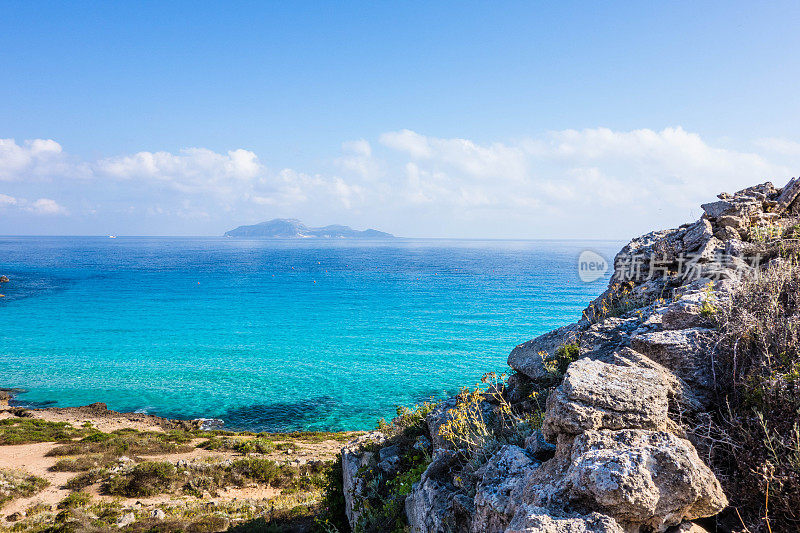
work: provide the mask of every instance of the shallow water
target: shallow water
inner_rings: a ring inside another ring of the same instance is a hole
[[[229,428],[274,431],[301,429],[370,429],[378,418],[392,416],[395,405],[409,405],[432,397],[443,398],[465,385],[474,385],[487,370],[505,371],[505,360],[514,345],[578,318],[588,302],[603,291],[608,278],[583,284],[577,276],[577,256],[587,248],[611,259],[622,242],[397,240],[380,242],[328,241],[269,241],[198,238],[0,237],[0,272],[12,279],[1,287],[0,386],[26,389],[17,399],[31,405],[75,406],[101,401],[117,411],[140,411],[177,418],[221,417]]]

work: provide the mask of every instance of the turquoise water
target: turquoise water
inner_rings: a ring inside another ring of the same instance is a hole
[[[622,243],[606,242],[400,240],[381,242],[258,241],[217,238],[152,238],[0,237],[0,272],[12,279],[1,287],[0,386],[26,389],[17,400],[30,405],[76,406],[101,401],[117,411],[141,411],[175,418],[220,417],[229,428],[273,431],[301,429],[369,429],[379,417],[391,416],[396,405],[410,405],[431,397],[443,397],[478,381],[486,371],[505,369],[506,356],[515,345],[578,317],[589,300],[602,292],[607,278],[586,285],[578,279],[576,265],[579,252],[590,248],[610,259]]]

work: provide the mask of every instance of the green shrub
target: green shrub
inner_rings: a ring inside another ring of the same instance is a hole
[[[66,422],[52,422],[31,418],[17,418],[0,420],[0,445],[11,445],[41,442],[58,442],[67,441],[84,435],[87,431],[74,428]]]
[[[187,443],[192,439],[191,435],[181,431],[165,432],[143,432],[127,429],[107,433],[92,431],[86,435],[78,442],[72,442],[55,447],[46,454],[50,456],[64,456],[94,454],[109,454],[119,456],[127,454],[154,455],[186,452],[192,449]]]
[[[105,486],[106,493],[113,495],[118,495],[132,498],[151,496],[169,491],[177,481],[177,471],[174,465],[168,462],[144,462],[135,466],[130,474],[109,479]]]
[[[569,343],[558,347],[552,356],[547,356],[542,360],[546,371],[550,374],[560,379],[566,373],[568,366],[579,358],[580,354],[580,348],[578,343]]]
[[[83,472],[98,468],[109,468],[118,462],[118,457],[113,455],[99,454],[92,454],[92,455],[73,457],[58,460],[49,470],[55,472]]]
[[[376,533],[388,531],[397,532],[404,532],[407,526],[404,508],[404,502],[414,483],[418,482],[432,460],[426,452],[416,450],[412,448],[400,457],[400,463],[397,472],[391,475],[387,475],[377,469],[373,469],[364,476],[364,498],[361,503],[359,523],[356,530],[366,533]]]
[[[91,495],[84,492],[73,492],[58,503],[57,508],[60,509],[69,509],[81,507],[85,507],[91,503],[92,499]]]
[[[266,454],[270,453],[276,449],[276,447],[272,441],[262,438],[255,438],[253,439],[239,440],[233,447],[234,451],[243,454],[257,453],[262,454]]]
[[[387,422],[383,419],[379,420],[378,425],[378,429],[390,438],[401,435],[412,440],[421,435],[425,434],[427,430],[426,422],[425,421],[427,416],[438,404],[432,400],[416,405],[410,408],[402,406],[397,406],[396,411],[397,416],[390,422]]]
[[[107,470],[100,468],[96,468],[79,474],[66,482],[65,487],[71,490],[80,490],[99,482],[106,478],[108,474]]]

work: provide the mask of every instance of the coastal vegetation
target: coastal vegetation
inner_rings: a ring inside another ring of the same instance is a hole
[[[337,514],[343,515],[341,484],[341,459],[336,454],[341,443],[353,438],[353,432],[328,433],[320,432],[261,433],[199,430],[195,428],[148,430],[126,427],[103,432],[90,422],[79,424],[37,418],[38,412],[10,408],[0,420],[0,446],[37,446],[50,443],[41,453],[41,461],[49,465],[41,478],[19,470],[0,469],[0,504],[15,505],[0,524],[0,530],[52,532],[109,531],[330,531],[334,524],[343,525]],[[51,476],[61,497],[57,500],[41,495]]]
[[[7,502],[17,498],[30,496],[38,492],[48,485],[47,481],[41,478],[30,475],[22,471],[18,471],[6,469],[0,469],[0,509]]]
[[[716,354],[716,384],[720,408],[711,422],[709,445],[715,465],[724,481],[733,505],[742,516],[742,521],[753,530],[764,529],[782,530],[786,527],[800,528],[800,257],[797,246],[797,224],[790,220],[783,226],[755,234],[762,254],[774,254],[778,258],[752,279],[747,279],[725,303],[716,307],[713,315],[720,340]]]

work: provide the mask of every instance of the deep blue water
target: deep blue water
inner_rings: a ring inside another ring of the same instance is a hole
[[[147,412],[176,418],[221,417],[229,428],[260,430],[372,428],[379,417],[393,415],[395,405],[410,405],[432,397],[443,397],[466,385],[474,385],[487,370],[503,371],[508,353],[517,344],[579,317],[589,300],[602,292],[607,278],[586,285],[577,276],[577,256],[589,248],[611,259],[622,243],[608,242],[402,240],[365,243],[349,241],[266,241],[194,238],[0,237],[0,272],[12,280],[0,286],[0,386],[26,389],[17,399],[30,404],[73,406],[102,401],[114,410]]]

